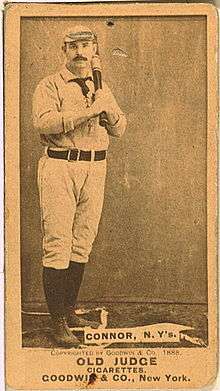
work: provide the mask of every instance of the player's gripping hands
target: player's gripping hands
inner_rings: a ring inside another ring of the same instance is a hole
[[[103,112],[105,112],[110,123],[115,123],[118,119],[118,114],[116,113],[114,101],[111,95],[101,89],[98,89],[95,94],[95,100],[91,107],[94,116],[96,116]]]
[[[105,92],[101,89],[98,89],[95,93],[95,100],[91,107],[91,108],[93,112],[94,116],[96,116],[103,112],[107,112],[110,104],[111,104],[110,100],[110,96]]]

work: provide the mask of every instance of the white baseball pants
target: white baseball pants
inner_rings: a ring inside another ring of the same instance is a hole
[[[89,255],[91,251],[93,242],[97,234],[103,204],[105,179],[106,175],[106,160],[98,161],[70,161],[43,156],[39,161],[38,172],[38,184],[40,199],[41,216],[43,235],[43,266],[58,269],[67,269],[70,261],[82,263],[88,262]]]

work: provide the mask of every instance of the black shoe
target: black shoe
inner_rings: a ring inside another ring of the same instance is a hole
[[[66,319],[63,315],[53,315],[52,318],[53,325],[54,327],[54,331],[53,336],[57,344],[64,347],[72,347],[77,346],[81,343],[80,342],[77,337],[73,335],[72,331],[69,328],[67,324]]]
[[[96,329],[101,325],[99,323],[94,321],[90,321],[76,315],[75,313],[69,312],[67,318],[67,323],[69,327],[90,327]]]

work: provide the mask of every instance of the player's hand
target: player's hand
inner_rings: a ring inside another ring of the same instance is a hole
[[[104,93],[102,89],[98,89],[95,94],[95,100],[93,104],[92,103],[92,108],[94,112],[97,116],[98,115],[103,112],[107,112],[109,109],[109,105],[110,107],[111,103],[109,99],[109,96],[105,93]]]

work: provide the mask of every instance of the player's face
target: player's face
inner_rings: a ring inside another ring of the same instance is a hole
[[[68,65],[77,69],[78,68],[87,68],[90,66],[91,60],[94,55],[96,51],[96,45],[91,41],[76,41],[78,42],[74,42],[66,43],[66,47],[65,52],[66,53],[67,65]]]

